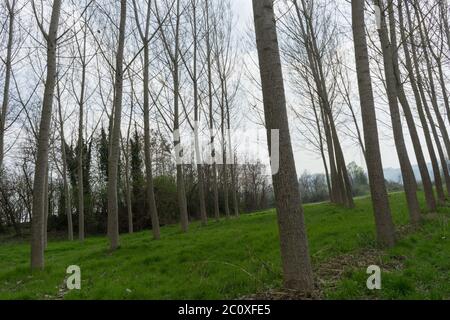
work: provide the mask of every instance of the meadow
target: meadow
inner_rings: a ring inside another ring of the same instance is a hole
[[[267,293],[279,292],[282,284],[277,223],[274,210],[244,214],[238,218],[222,219],[218,222],[211,219],[205,228],[195,221],[187,234],[182,234],[178,225],[163,227],[161,241],[152,240],[150,231],[121,235],[121,247],[113,253],[109,252],[107,237],[88,237],[84,243],[50,239],[46,253],[46,270],[31,273],[29,263],[30,248],[27,242],[5,242],[0,244],[0,299],[234,299]],[[448,221],[450,217],[450,206],[441,207],[437,213],[424,213],[424,223],[418,228],[409,227],[405,199],[403,193],[394,193],[389,196],[399,240],[394,248],[386,250],[377,248],[370,198],[357,198],[355,209],[347,209],[327,203],[304,205],[311,255],[318,289],[315,298],[332,299],[450,299],[450,239]],[[382,289],[371,291],[366,288],[366,269],[370,263],[380,265],[382,272]],[[78,265],[81,269],[81,290],[67,290],[65,285],[66,269],[70,265]],[[420,194],[422,206],[424,201]]]

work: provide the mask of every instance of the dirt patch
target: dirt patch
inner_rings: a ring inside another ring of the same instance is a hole
[[[386,252],[381,249],[377,248],[366,247],[350,253],[339,255],[321,263],[313,266],[315,282],[315,288],[312,293],[308,294],[292,290],[280,289],[273,289],[240,298],[246,300],[316,300],[325,298],[324,291],[336,288],[337,284],[344,276],[346,272],[357,269],[364,269],[371,265],[378,265],[384,272],[396,270],[401,270],[407,257],[403,256],[390,256],[388,262],[385,261]],[[397,228],[396,234],[398,239],[404,238],[408,235],[418,231],[421,226],[408,225],[404,225]],[[426,220],[432,220],[438,218],[428,214]]]

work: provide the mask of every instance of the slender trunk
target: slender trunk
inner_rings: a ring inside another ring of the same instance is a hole
[[[421,39],[423,46],[423,53],[426,63],[428,73],[428,77],[430,89],[431,100],[432,104],[435,114],[436,118],[444,143],[447,153],[448,158],[450,159],[450,138],[448,132],[446,128],[445,123],[441,114],[437,100],[437,93],[435,89],[433,71],[432,65],[429,57],[428,52],[427,44],[430,43],[429,37],[425,29],[424,31],[425,26],[422,27],[424,17],[421,13],[418,6],[418,2],[415,0],[414,5],[415,12],[419,20],[418,29]]]
[[[440,16],[441,21],[444,27],[445,37],[446,35],[447,45],[450,53],[450,30],[448,22],[448,13],[447,15],[448,9],[447,4],[447,0],[438,0],[439,4]]]
[[[196,7],[197,9],[197,3],[193,1],[193,31],[194,35],[193,56],[193,83],[194,105],[194,132],[195,154],[197,166],[198,184],[198,194],[199,198],[200,214],[202,225],[207,225],[207,217],[205,197],[205,193],[204,178],[202,161],[200,152],[199,133],[198,131],[200,126],[199,119],[199,103],[198,80],[197,64],[198,48],[197,18]]]
[[[338,187],[339,199],[338,203],[342,203],[351,209],[354,205],[351,185],[346,166],[344,157],[339,140],[332,112],[322,64],[322,57],[319,51],[312,19],[307,12],[307,5],[305,1],[301,0],[302,7],[306,25],[306,31],[301,20],[301,11],[297,1],[295,0],[294,4],[297,16],[300,22],[300,26],[305,39],[305,43],[308,59],[315,82],[317,87],[317,91],[322,103],[320,104],[325,114],[325,121],[329,127],[331,140],[327,138],[329,146],[332,140],[335,155],[337,174],[335,178]]]
[[[319,138],[319,147],[324,167],[327,185],[329,197],[331,201],[332,202],[333,202],[332,191],[330,180],[328,167],[327,163],[324,149],[323,140],[322,130],[320,124],[320,120],[317,112],[316,105],[314,101],[314,96],[311,90],[309,83],[308,84],[309,93],[312,103],[312,105],[315,118],[315,122]]]
[[[61,146],[62,164],[63,187],[64,191],[64,202],[65,214],[67,215],[68,231],[68,240],[73,242],[73,227],[71,205],[71,201],[70,194],[69,185],[67,177],[68,172],[67,169],[67,163],[66,146],[64,128],[64,124],[63,120],[62,115],[59,85],[57,87],[58,95],[57,93],[58,107],[58,113],[60,125]]]
[[[55,85],[56,69],[56,58],[57,36],[61,5],[61,0],[54,0],[48,34],[46,38],[47,50],[47,71],[41,115],[38,137],[36,162],[33,189],[32,221],[31,232],[31,269],[44,269],[43,229],[45,216],[44,209],[44,200],[45,179],[47,172],[48,160],[49,137],[52,111],[53,97]]]
[[[47,169],[47,173],[45,178],[44,197],[44,214],[45,216],[44,221],[43,242],[44,249],[46,249],[48,244],[48,228],[49,208],[49,180],[48,182],[49,177],[48,166]]]
[[[224,86],[224,79],[221,79],[222,97],[220,109],[221,109],[221,129],[222,151],[222,185],[224,197],[224,209],[226,217],[228,218],[230,217],[229,202],[228,184],[227,165],[227,155],[226,144],[227,146],[225,135],[225,96],[226,94]],[[220,69],[220,62],[219,67]]]
[[[336,155],[337,163],[339,167],[338,172],[339,170],[341,175],[340,180],[342,181],[344,196],[343,196],[345,204],[347,208],[353,208],[354,204],[350,179],[348,174],[343,153],[339,140],[338,135],[333,121],[329,121],[332,125],[333,140],[335,144]]]
[[[79,114],[78,137],[78,151],[77,166],[78,188],[78,203],[79,225],[79,240],[83,242],[85,238],[84,207],[84,194],[83,159],[84,144],[83,140],[84,106],[85,86],[86,74],[86,39],[87,33],[85,29],[83,44],[83,52],[81,56],[82,66],[81,85],[79,101]]]
[[[343,187],[342,182],[339,178],[338,170],[337,169],[335,159],[334,145],[330,131],[330,128],[323,111],[323,108],[321,108],[321,112],[323,124],[324,124],[326,140],[328,152],[330,166],[331,178],[331,203],[343,204],[343,193],[342,195]]]
[[[231,136],[230,114],[230,110],[228,100],[226,100],[227,132],[228,137],[229,159],[231,159],[229,166],[230,166],[231,182],[231,191],[233,206],[234,215],[237,217],[239,216],[239,206],[237,196],[237,183],[235,173],[234,152],[233,152]],[[225,87],[226,89],[226,84]]]
[[[426,99],[424,91],[420,83],[419,87],[422,92],[422,98],[424,107],[431,129],[441,162],[442,169],[446,183],[447,192],[450,197],[450,175],[448,167],[447,159],[445,155],[444,150],[441,143],[439,135],[437,131],[435,123],[430,110],[427,103],[426,104]]]
[[[391,46],[393,49],[393,60],[395,76],[397,85],[396,87],[399,101],[403,109],[409,130],[419,169],[424,190],[426,202],[428,210],[435,212],[437,208],[432,183],[427,166],[415,124],[414,119],[408,100],[406,96],[401,78],[398,56],[396,36],[396,25],[392,0],[388,6],[389,23],[391,36]]]
[[[253,0],[253,7],[257,48],[259,59],[267,133],[268,148],[271,156],[277,156],[272,153],[272,129],[279,130],[279,170],[272,172],[273,184],[276,202],[280,238],[284,283],[287,288],[310,292],[313,288],[313,279],[308,247],[308,243],[301,200],[290,136],[281,64],[276,29],[273,5],[273,0]]]
[[[432,165],[434,178],[439,204],[443,204],[445,200],[445,195],[443,189],[439,166],[433,144],[426,117],[424,112],[420,93],[415,75],[409,50],[408,41],[405,30],[403,19],[402,4],[402,0],[398,0],[398,7],[401,38],[405,59],[406,68],[412,88],[419,116],[423,130],[429,155]],[[419,73],[418,77],[420,77]]]
[[[175,46],[175,51],[173,61],[174,66],[173,75],[173,84],[174,88],[173,92],[174,96],[174,143],[177,165],[176,163],[177,171],[177,186],[178,202],[180,213],[181,228],[183,232],[187,232],[189,223],[188,219],[187,206],[185,187],[182,163],[183,150],[181,144],[181,139],[179,129],[179,78],[179,49],[180,11],[180,0],[176,0],[176,16],[177,14],[176,23]]]
[[[122,109],[123,83],[123,65],[124,53],[125,31],[127,12],[127,4],[126,0],[121,0],[119,35],[116,57],[114,101],[113,106],[114,110],[112,122],[113,123],[112,128],[108,164],[108,235],[110,242],[110,250],[116,250],[119,246],[119,232],[118,209],[118,196],[117,192],[118,184],[118,168],[120,149],[120,137]]]
[[[212,65],[210,37],[211,29],[210,25],[209,6],[209,0],[205,0],[206,21],[207,29],[206,41],[207,63],[208,85],[208,95],[209,103],[208,101],[209,111],[209,119],[210,141],[211,152],[212,168],[212,179],[213,189],[214,199],[213,197],[214,205],[214,215],[217,222],[220,216],[219,207],[218,185],[217,180],[217,170],[215,149],[214,142],[214,133],[213,104],[212,73]]]
[[[390,43],[387,30],[385,15],[381,9],[381,27],[378,31],[381,43],[383,55],[387,92],[395,143],[402,173],[403,183],[407,200],[410,218],[412,223],[417,223],[420,219],[420,208],[417,196],[417,185],[407,151],[404,139],[403,130],[398,102],[398,93],[396,88],[397,82],[395,75],[393,59],[393,48],[394,44]],[[381,0],[376,0],[374,5],[378,5],[380,9],[384,7]]]
[[[0,113],[0,175],[3,169],[4,149],[4,142],[6,122],[6,117],[8,112],[9,100],[9,91],[11,75],[12,65],[12,49],[14,38],[15,9],[16,0],[14,0],[12,7],[9,2],[10,1],[6,1],[7,10],[9,19],[8,37],[7,46],[7,51],[5,61],[4,89],[3,93],[2,102],[2,107]]]
[[[450,104],[448,94],[448,90],[447,90],[445,82],[446,82],[442,66],[442,62],[440,58],[435,62],[437,62],[439,75],[439,80],[441,88],[444,101],[444,104],[447,115],[447,119],[450,126]]]
[[[436,146],[441,163],[443,173],[447,188],[447,192],[450,196],[450,176],[447,163],[435,124],[430,111],[423,86],[423,81],[419,65],[418,55],[415,42],[413,37],[410,37],[411,41],[411,45],[413,60],[417,78],[417,85],[425,113],[430,123],[430,126]],[[405,6],[406,10],[409,28],[409,33],[412,34],[413,25],[410,11],[407,3]],[[422,117],[425,118],[425,115]]]
[[[123,148],[123,150],[125,161],[125,195],[127,208],[128,228],[128,233],[132,234],[133,232],[133,217],[131,192],[129,166],[129,158],[128,151],[129,153],[129,148],[128,143],[129,145],[129,135],[127,135],[126,148]],[[131,116],[130,118],[130,123],[131,121]]]
[[[160,227],[158,211],[157,210],[154,192],[154,188],[152,166],[150,135],[150,118],[149,87],[149,55],[148,40],[145,38],[144,49],[144,76],[143,85],[144,107],[144,149],[146,176],[146,191],[148,207],[151,219],[153,238],[156,240],[160,239]]]
[[[200,153],[200,147],[198,131],[199,130],[198,111],[198,105],[196,108],[196,116],[194,132],[195,153],[197,165],[198,185],[199,199],[200,209],[200,213],[202,225],[207,225],[207,218],[205,198],[205,186],[204,179],[203,166]],[[197,96],[198,92],[197,85],[194,85],[195,104],[197,105]]]
[[[395,229],[391,214],[384,176],[379,142],[375,106],[372,87],[370,71],[367,43],[365,31],[364,8],[365,2],[358,0],[352,0],[352,26],[355,50],[355,58],[362,118],[364,135],[366,150],[366,161],[368,172],[372,203],[374,213],[377,237],[378,242],[383,246],[392,247],[395,243]]]

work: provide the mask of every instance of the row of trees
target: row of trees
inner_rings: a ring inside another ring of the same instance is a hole
[[[402,122],[405,118],[419,168],[428,209],[433,211],[447,199],[450,183],[448,161],[450,145],[446,122],[450,121],[445,69],[446,48],[450,46],[446,4],[442,0],[420,3],[416,0],[376,1],[374,7],[366,8],[364,1],[352,1],[351,12],[355,60],[348,59],[348,48],[343,48],[342,24],[336,16],[339,1],[330,1],[328,7],[314,0],[288,0],[274,8],[274,0],[253,0],[255,37],[251,37],[252,48],[241,58],[230,1],[204,0],[63,1],[5,0],[2,14],[5,18],[0,30],[5,43],[2,76],[3,93],[0,134],[1,204],[0,227],[7,222],[19,229],[22,222],[31,222],[31,268],[43,268],[49,222],[65,220],[70,241],[76,227],[79,240],[84,241],[86,229],[108,233],[111,251],[119,248],[119,231],[151,227],[154,240],[160,239],[160,225],[178,220],[183,232],[188,232],[190,218],[199,218],[204,226],[210,218],[238,216],[241,209],[256,210],[273,204],[277,207],[284,278],[286,287],[308,291],[314,287],[301,201],[310,186],[298,182],[288,121],[289,112],[296,116],[306,147],[318,152],[324,166],[327,195],[332,202],[351,208],[359,184],[364,185],[365,174],[345,161],[344,143],[347,135],[358,144],[366,162],[378,241],[385,246],[395,245],[395,235],[382,166],[375,99],[386,102],[384,111],[391,118],[386,127],[392,131],[400,164],[411,222],[419,223],[421,215],[417,194],[418,186],[413,173]],[[250,110],[255,110],[267,130],[268,151],[272,152],[272,129],[278,130],[279,168],[268,181],[261,161],[237,165],[245,156],[236,152],[240,137],[233,137],[230,130],[240,125],[246,112],[242,97],[245,86]],[[379,14],[378,33],[366,32],[366,9]],[[293,105],[288,105],[285,93],[282,65],[288,66],[287,79],[295,97]],[[356,73],[360,95],[352,94],[352,77]],[[429,157],[432,161],[434,180],[430,177],[425,160]],[[242,80],[240,66],[246,66],[246,80]],[[251,63],[255,61],[260,75],[255,75]],[[419,141],[423,131],[427,148]],[[259,59],[252,59],[256,44]],[[209,141],[204,148],[201,137]],[[8,159],[3,155],[8,152],[13,155]]]
[[[444,194],[441,175],[448,176],[448,132],[444,119],[445,111],[448,116],[448,100],[442,63],[445,57],[445,46],[450,46],[447,16],[448,10],[444,1],[419,2],[415,0],[376,0],[373,8],[377,24],[378,42],[371,40],[378,47],[382,60],[382,79],[388,103],[395,146],[399,160],[411,224],[420,223],[421,215],[417,194],[418,187],[407,151],[400,110],[400,104],[407,123],[416,158],[419,166],[428,210],[433,211],[448,198],[449,187]],[[270,150],[270,140],[271,129],[280,128],[280,157],[283,167],[273,175],[273,181],[280,232],[281,249],[285,286],[308,292],[314,287],[303,215],[300,202],[298,184],[293,178],[297,178],[289,132],[279,44],[276,29],[274,3],[270,0],[253,2],[266,125]],[[323,139],[328,147],[328,158],[332,172],[330,185],[332,200],[341,199],[349,207],[353,203],[344,195],[349,191],[348,174],[344,169],[338,137],[336,133],[331,105],[337,96],[330,94],[329,86],[335,89],[339,84],[333,66],[326,74],[323,61],[327,59],[329,65],[334,64],[336,52],[328,49],[335,39],[332,20],[325,9],[317,16],[317,1],[293,0],[287,2],[287,23],[281,22],[282,34],[289,36],[283,50],[296,76],[293,81],[302,94],[309,94],[319,137],[318,144],[326,167],[323,144]],[[396,243],[395,228],[392,218],[383,172],[368,45],[365,18],[366,1],[352,0],[351,12],[356,71],[358,83],[363,132],[357,134],[366,160],[378,242],[382,245],[390,247]],[[437,199],[433,188],[425,160],[424,152],[418,136],[418,127],[422,129],[427,141],[427,148],[433,163]],[[444,102],[443,106],[438,104],[438,94],[435,84],[436,77],[440,80],[441,92]],[[417,124],[412,112],[411,101],[415,102],[421,123]],[[406,83],[410,84],[414,94],[414,100],[406,95]],[[433,142],[440,151],[441,168],[437,162]],[[337,186],[342,196],[338,196],[331,190]],[[331,75],[332,83],[328,83],[326,75]],[[442,151],[442,140],[447,154]],[[321,135],[322,128],[325,133],[325,140]],[[399,53],[403,47],[403,58]],[[428,106],[431,100],[432,112]],[[349,92],[344,90],[344,98]],[[402,57],[405,63],[399,64]],[[400,47],[397,39],[400,35]]]
[[[65,229],[70,240],[77,236],[83,242],[87,233],[108,233],[111,251],[119,246],[119,232],[152,229],[154,239],[160,239],[160,225],[179,221],[183,231],[187,233],[190,219],[199,219],[206,225],[209,218],[219,219],[220,215],[238,216],[241,211],[253,211],[268,207],[273,201],[271,186],[261,160],[239,162],[248,155],[236,153],[237,143],[231,132],[240,120],[241,114],[236,108],[239,91],[238,48],[233,28],[235,23],[230,1],[169,0],[159,1],[35,1],[7,0],[2,3],[2,35],[7,37],[4,63],[5,69],[1,69],[3,90],[1,121],[2,163],[0,209],[0,230],[12,225],[19,236],[24,226],[31,224],[32,268],[43,268],[48,231]],[[16,137],[3,144],[5,134]]]

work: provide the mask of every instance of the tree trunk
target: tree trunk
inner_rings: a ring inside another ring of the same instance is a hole
[[[209,119],[210,141],[211,152],[212,168],[212,179],[213,189],[214,199],[213,197],[214,205],[214,214],[216,221],[219,221],[220,214],[219,209],[219,198],[218,194],[217,173],[216,158],[214,142],[214,133],[213,104],[212,73],[212,63],[211,52],[210,35],[211,31],[209,9],[209,0],[205,0],[206,23],[207,27],[206,43],[207,63],[208,84],[209,112]]]
[[[44,251],[47,247],[48,243],[48,228],[49,208],[49,180],[48,182],[49,177],[48,166],[47,169],[47,173],[45,178],[44,197],[44,216],[45,214],[44,223],[43,241]]]
[[[226,93],[224,87],[224,79],[221,79],[222,96],[221,107],[220,105],[221,111],[221,129],[222,151],[222,185],[224,197],[224,209],[226,217],[228,218],[230,217],[229,202],[228,184],[227,163],[227,155],[226,144],[227,146],[225,135],[225,97]],[[219,67],[220,69],[220,64]]]
[[[57,93],[58,105],[58,113],[60,125],[61,146],[62,164],[63,187],[64,189],[64,202],[65,214],[67,215],[68,231],[68,240],[73,242],[73,227],[71,205],[71,201],[70,194],[69,185],[67,177],[68,172],[67,171],[67,163],[66,146],[64,128],[64,124],[63,120],[62,115],[59,84],[57,88],[58,94]]]
[[[406,35],[403,19],[402,4],[402,0],[398,0],[398,7],[401,38],[405,59],[405,63],[409,78],[412,87],[419,116],[423,130],[429,155],[431,160],[434,178],[439,204],[443,204],[445,201],[445,195],[443,189],[439,166],[429,130],[428,123],[424,112],[416,78],[415,76],[408,45],[408,39]],[[419,73],[418,77],[420,77]]]
[[[205,197],[205,185],[204,180],[203,167],[200,150],[199,135],[198,131],[200,126],[199,117],[199,109],[198,74],[197,69],[198,43],[197,20],[197,4],[195,1],[192,3],[193,15],[193,31],[194,35],[193,56],[193,83],[194,105],[194,132],[195,154],[197,166],[198,184],[198,190],[200,213],[201,221],[204,226],[207,224],[208,217],[207,217]]]
[[[131,192],[129,168],[129,154],[128,156],[129,148],[129,135],[130,125],[128,128],[127,140],[126,143],[126,147],[122,148],[124,154],[125,162],[125,195],[127,208],[128,228],[128,233],[131,234],[133,233],[133,214],[132,203]],[[131,122],[132,117],[130,115],[130,124]]]
[[[430,126],[439,156],[440,159],[448,194],[450,195],[450,176],[446,160],[436,127],[430,111],[428,105],[423,86],[423,80],[420,69],[419,64],[418,55],[415,42],[413,37],[410,37],[411,41],[411,45],[413,60],[417,78],[417,86],[420,94],[423,107],[428,118],[430,123]],[[407,3],[405,6],[406,10],[409,28],[409,34],[412,34],[413,25],[410,11]]]
[[[86,49],[86,32],[85,30],[84,41],[84,45],[83,50],[84,54],[81,59],[82,59],[82,67],[81,86],[81,90],[79,100],[79,115],[78,138],[78,156],[77,160],[78,194],[78,203],[79,225],[79,240],[83,242],[85,238],[84,211],[84,195],[83,158],[83,151],[84,147],[83,136],[83,125],[84,119],[83,115],[84,111],[84,101],[86,69],[85,57]]]
[[[273,184],[276,202],[281,248],[281,255],[283,268],[284,284],[286,288],[310,292],[313,288],[313,279],[308,248],[308,244],[301,201],[290,136],[281,64],[276,29],[273,5],[273,0],[253,0],[253,7],[256,37],[263,93],[263,98],[269,151],[272,157],[277,157],[271,152],[272,146],[276,147],[272,142],[272,129],[279,130],[279,170],[272,172]]]
[[[419,6],[416,0],[414,2],[414,7],[416,15],[419,19],[418,29],[421,39],[423,47],[423,53],[426,63],[428,73],[428,77],[430,89],[431,100],[437,121],[444,143],[447,153],[448,158],[450,159],[450,139],[445,123],[441,114],[437,100],[437,93],[435,89],[433,72],[433,68],[428,54],[428,50],[427,46],[430,42],[429,37],[425,30],[422,27],[423,21],[421,22],[424,18],[419,9]]]
[[[403,178],[403,184],[405,191],[410,218],[412,223],[417,223],[420,219],[420,208],[417,196],[417,185],[407,151],[404,139],[401,117],[398,104],[398,93],[396,88],[397,82],[395,75],[393,59],[393,44],[391,44],[388,35],[382,0],[376,0],[374,5],[378,5],[381,10],[381,27],[378,31],[383,53],[384,68],[386,81],[387,93],[388,98],[395,143]]]
[[[233,206],[234,215],[237,217],[239,216],[239,206],[237,196],[237,185],[234,158],[234,153],[232,148],[231,131],[230,133],[231,128],[230,123],[230,114],[229,105],[228,103],[226,104],[227,108],[227,122],[228,138],[229,156],[230,154],[229,159],[231,159],[230,167],[231,181],[231,191]]]
[[[421,144],[414,121],[414,119],[408,100],[406,96],[401,78],[398,55],[396,36],[396,25],[392,1],[390,1],[388,7],[389,22],[391,37],[391,46],[393,49],[393,56],[394,70],[396,79],[398,98],[404,112],[414,149],[423,184],[426,202],[428,210],[435,212],[437,208],[432,183],[422,149]]]
[[[180,0],[176,0],[176,17],[175,51],[173,57],[174,70],[173,71],[173,79],[174,111],[174,146],[176,158],[177,182],[177,192],[180,215],[181,228],[183,232],[187,232],[189,223],[188,219],[187,206],[185,187],[182,163],[183,151],[181,144],[181,138],[179,130],[179,78],[179,47],[180,15]]]
[[[54,0],[53,5],[49,29],[46,41],[47,47],[47,71],[41,115],[38,137],[36,162],[33,189],[32,223],[31,230],[31,269],[44,269],[44,251],[43,240],[45,212],[44,211],[44,201],[46,201],[44,194],[48,162],[49,137],[52,111],[53,97],[55,85],[56,69],[56,58],[57,36],[61,5],[61,0]]]
[[[149,54],[148,41],[146,37],[144,47],[144,78],[143,82],[144,108],[144,148],[146,175],[146,188],[147,200],[152,226],[153,237],[156,241],[160,239],[160,228],[159,217],[156,205],[154,190],[152,167],[152,162],[150,146],[150,118],[149,87]],[[147,36],[148,34],[148,27],[147,29]]]
[[[126,0],[120,0],[121,7],[120,14],[119,37],[116,58],[114,93],[115,93],[113,106],[114,110],[112,125],[111,139],[108,162],[108,235],[110,242],[110,250],[116,250],[119,246],[119,232],[118,209],[118,196],[117,192],[118,184],[118,168],[120,149],[120,137],[122,109],[123,83],[123,63],[124,53],[125,31],[127,11],[127,5]]]
[[[359,0],[352,0],[352,24],[355,52],[356,67],[364,135],[366,150],[366,162],[368,171],[370,188],[378,242],[383,246],[392,247],[395,243],[395,230],[391,214],[388,197],[386,189],[380,150],[376,116],[373,94],[370,71],[368,52],[365,30],[366,30],[364,16],[364,2]]]
[[[334,154],[330,159],[330,165],[333,157],[336,161],[336,171],[333,180],[333,168],[332,171],[332,179],[335,183],[334,190],[338,199],[337,203],[341,203],[350,208],[354,207],[351,185],[346,166],[344,157],[339,140],[332,112],[322,64],[322,58],[317,43],[312,19],[307,12],[307,5],[305,1],[301,0],[303,12],[299,6],[297,0],[293,0],[302,33],[304,36],[305,45],[310,66],[317,89],[318,96],[321,102],[320,104],[323,113],[322,116],[325,128],[328,146],[330,150],[334,150]],[[305,19],[306,27],[306,31],[301,18],[301,11]]]
[[[14,0],[12,6],[8,0],[6,3],[9,20],[8,37],[5,64],[4,87],[3,95],[2,99],[2,107],[0,113],[0,175],[3,169],[4,149],[4,142],[6,122],[6,117],[8,112],[9,98],[9,91],[11,75],[12,65],[12,49],[14,38],[15,9],[16,0]]]

